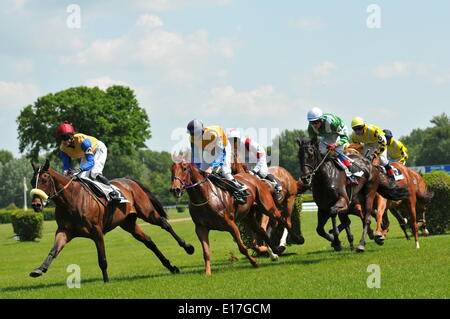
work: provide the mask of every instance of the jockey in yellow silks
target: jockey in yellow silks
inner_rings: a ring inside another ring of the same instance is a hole
[[[370,159],[372,162],[375,158],[379,158],[380,163],[386,170],[387,175],[389,176],[390,180],[395,182],[395,178],[393,168],[389,165],[389,161],[387,157],[387,141],[384,132],[378,127],[374,125],[368,124],[360,117],[356,117],[352,120],[351,124],[353,131],[350,137],[352,143],[358,143],[363,145],[363,155]]]
[[[397,162],[406,165],[406,160],[407,162],[408,156],[407,149],[402,142],[394,138],[392,132],[386,129],[382,131],[385,133],[385,134],[387,142],[387,156],[390,162]]]
[[[236,198],[241,204],[246,202],[243,197],[247,195],[245,191],[247,187],[236,180],[231,173],[231,147],[224,130],[219,126],[212,126],[204,127],[202,121],[194,119],[187,124],[187,132],[190,136],[191,152],[191,161],[195,163],[196,167],[206,171],[208,173],[216,173],[232,183],[238,190],[240,196]]]
[[[57,136],[60,141],[60,155],[63,165],[63,174],[72,176],[79,175],[80,177],[89,178],[93,180],[97,180],[102,183],[111,186],[109,180],[103,176],[103,170],[107,157],[107,149],[104,143],[94,137],[79,133],[75,133],[73,126],[66,121],[59,125],[56,132]],[[112,190],[108,194],[111,200],[121,200],[120,195],[115,189],[111,187]],[[79,170],[73,170],[71,163],[71,159],[81,159]]]

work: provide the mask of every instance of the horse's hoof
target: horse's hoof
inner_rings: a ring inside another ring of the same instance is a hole
[[[180,273],[180,270],[175,266],[173,266],[171,270],[170,269],[171,273],[176,274]]]
[[[380,246],[384,244],[385,238],[382,234],[376,234],[374,240],[376,243],[376,244],[380,245]]]
[[[358,245],[357,249],[356,247],[356,252],[361,253],[365,251],[365,246],[361,245]]]
[[[279,255],[283,253],[286,249],[286,247],[284,246],[278,246],[277,248],[277,252],[275,252]]]
[[[305,240],[303,236],[299,236],[299,238],[295,241],[297,245],[298,244],[300,245],[304,244]]]
[[[194,246],[193,246],[189,244],[187,244],[184,248],[186,252],[190,255],[192,255],[193,254],[195,250]]]
[[[273,254],[271,257],[271,261],[278,261],[279,257],[277,254]]]
[[[343,247],[342,242],[340,242],[337,244],[332,243],[331,245],[335,251],[341,251]]]
[[[29,275],[34,278],[41,276],[44,274],[44,270],[43,272],[42,270],[38,268],[38,269],[33,270]]]

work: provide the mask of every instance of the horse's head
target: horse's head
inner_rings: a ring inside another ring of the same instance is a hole
[[[321,159],[318,144],[318,140],[316,139],[307,138],[299,139],[299,137],[296,141],[299,146],[298,157],[300,163],[301,177],[302,182],[306,184],[310,184],[311,176],[314,170],[318,165]]]
[[[185,186],[188,181],[189,177],[188,174],[187,163],[183,161],[179,161],[181,162],[174,162],[171,167],[171,186],[170,191],[175,198],[179,198],[183,195],[185,188]]]
[[[54,189],[54,183],[52,183],[52,178],[49,172],[49,162],[48,158],[43,166],[37,166],[32,162],[31,162],[34,172],[31,182],[33,188],[30,193],[31,197],[31,206],[35,212],[42,212],[48,198],[48,194],[51,194],[52,190],[52,186]]]

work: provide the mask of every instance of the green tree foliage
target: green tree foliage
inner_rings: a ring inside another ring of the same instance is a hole
[[[14,158],[12,153],[10,151],[4,150],[0,150],[0,164],[4,164],[3,165],[10,161]]]
[[[140,107],[132,89],[121,86],[111,86],[105,91],[98,88],[78,87],[71,88],[41,97],[32,105],[26,106],[21,112],[17,119],[18,126],[19,148],[21,152],[26,151],[29,157],[37,159],[40,152],[45,151],[55,152],[58,146],[55,136],[56,127],[66,119],[74,125],[76,131],[82,133],[96,137],[105,143],[110,154],[121,155],[132,154],[137,149],[145,147],[144,141],[151,137],[149,120],[146,111]]]
[[[301,138],[307,136],[307,133],[302,130],[293,129],[295,130],[286,130],[282,131],[280,135],[276,136],[270,149],[272,158],[274,156],[278,156],[279,160],[279,166],[280,166],[286,169],[292,174],[294,178],[298,179],[300,176],[300,170],[298,158],[298,145],[296,142],[296,138]],[[274,146],[278,144],[278,149]]]
[[[446,164],[450,163],[450,117],[445,113],[442,114],[434,117],[430,121],[434,126],[424,129],[414,129],[409,136],[399,138],[407,147],[409,156],[408,165],[413,166]]]
[[[23,207],[24,201],[23,180],[24,176],[26,179],[27,187],[29,190],[31,185],[30,183],[33,171],[30,162],[27,158],[23,157],[19,159],[14,159],[8,162],[4,165],[0,165],[0,207],[5,207],[13,203],[18,207]],[[29,204],[29,197],[27,201]]]

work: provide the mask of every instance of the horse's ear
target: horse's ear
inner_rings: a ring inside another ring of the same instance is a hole
[[[43,169],[43,171],[48,171],[49,167],[50,167],[50,163],[49,159],[46,159]]]
[[[302,139],[299,137],[297,137],[296,140],[295,140],[298,145],[301,146],[302,142]]]
[[[30,162],[32,166],[34,171],[36,172],[37,171],[37,167],[35,163],[31,160]]]

